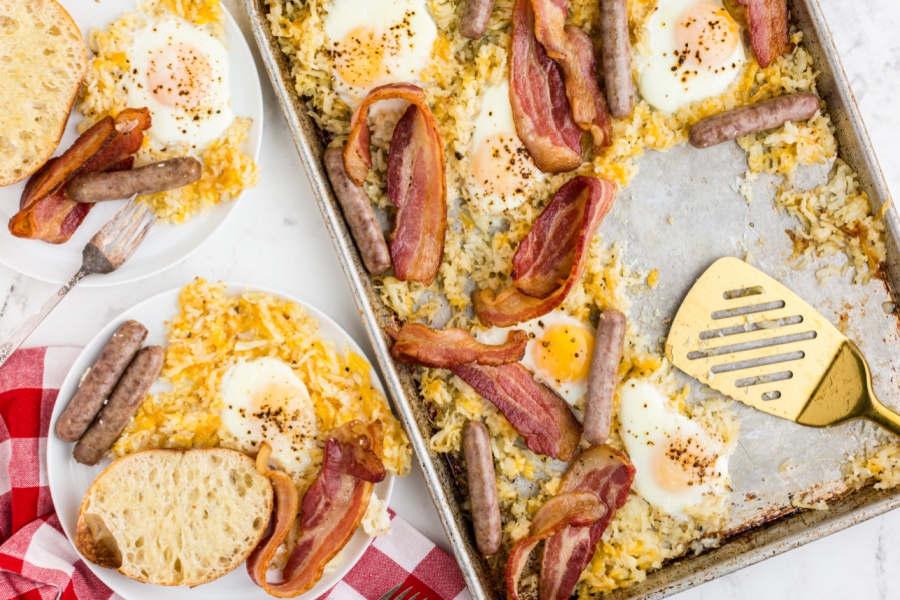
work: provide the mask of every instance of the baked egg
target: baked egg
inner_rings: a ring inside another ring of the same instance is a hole
[[[690,103],[725,93],[737,78],[747,61],[740,28],[721,3],[715,0],[661,0],[646,27],[649,38],[649,53],[643,56],[639,63],[638,87],[642,97],[655,108],[671,113]]]

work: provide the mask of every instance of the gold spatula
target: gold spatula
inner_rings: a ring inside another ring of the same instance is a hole
[[[900,416],[883,406],[873,395],[869,366],[856,345],[839,332],[828,320],[782,284],[739,259],[727,257],[716,261],[697,281],[683,302],[672,324],[666,344],[666,355],[675,366],[716,390],[764,412],[809,426],[826,427],[863,417],[900,436]]]

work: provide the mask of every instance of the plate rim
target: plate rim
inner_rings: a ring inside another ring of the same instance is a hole
[[[220,222],[193,246],[175,257],[174,261],[150,268],[146,271],[129,275],[121,279],[110,279],[106,277],[87,277],[78,284],[85,288],[102,288],[128,284],[144,280],[176,266],[205,246],[230,219],[244,193],[254,188],[248,188],[240,192],[238,196],[225,203],[219,203],[202,212],[206,213],[220,205],[224,211]],[[253,96],[253,102],[259,106],[259,114],[249,116],[252,120],[252,127],[258,127],[259,135],[254,145],[252,137],[247,140],[251,145],[250,154],[254,162],[258,165],[264,139],[265,111],[265,102],[262,90],[262,83],[256,58],[244,32],[223,1],[221,7],[223,11],[225,31],[232,27],[237,33],[237,44],[229,35],[227,50],[232,51],[245,52],[253,69],[255,85],[248,93]],[[4,258],[0,252],[0,264],[16,273],[38,281],[58,285],[64,284],[68,276],[58,279],[35,270],[24,271]],[[69,114],[69,119],[77,115],[77,109],[74,104]],[[73,253],[81,254],[81,248],[73,248]],[[66,7],[62,7],[71,15],[72,11]],[[73,20],[77,21],[77,16],[72,16]]]
[[[175,301],[186,284],[160,292],[134,304],[111,319],[84,345],[60,384],[50,419],[45,450],[47,483],[54,509],[57,505],[56,498],[66,490],[59,489],[61,476],[70,463],[57,463],[52,449],[74,444],[59,439],[54,432],[56,423],[63,410],[63,403],[59,401],[65,389],[76,384],[86,365],[79,368],[80,363],[90,362],[87,354],[91,347],[111,334],[115,326],[121,323],[129,313],[164,302],[171,296]],[[320,323],[326,323],[342,334],[345,340],[341,342],[330,339],[335,344],[344,343],[369,363],[372,385],[387,397],[387,392],[374,365],[365,354],[357,341],[338,323],[325,312],[294,295],[269,287],[237,281],[216,281],[225,285],[227,294],[235,293],[256,292],[271,294],[283,300],[297,303]],[[158,594],[166,589],[184,589],[184,586],[165,587],[154,584],[144,584],[148,594],[137,596],[121,592],[115,582],[120,577],[132,581],[114,570],[102,568],[86,559],[77,549],[72,538],[65,521],[70,520],[57,511],[57,515],[63,535],[73,551],[104,584],[125,600],[142,600],[146,598],[156,598]],[[296,597],[300,599],[316,597],[333,588],[353,569],[377,538],[373,536],[355,559],[345,560],[332,572],[336,574],[335,581],[326,590],[314,591],[316,587]],[[380,485],[384,486],[384,494],[380,498],[387,506],[392,499],[398,475],[388,473]],[[210,596],[204,592],[204,585],[189,588],[191,592],[199,589],[198,600]],[[267,598],[272,598],[260,588],[260,592]],[[242,563],[231,572],[237,571],[246,563]],[[354,536],[361,532],[358,527]],[[101,349],[98,344],[95,353]]]

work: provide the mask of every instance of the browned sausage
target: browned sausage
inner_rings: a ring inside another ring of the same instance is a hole
[[[631,63],[631,51],[627,10],[625,0],[600,0],[600,22],[601,50],[603,65],[603,74],[610,113],[614,118],[625,118],[632,113],[634,105],[634,88]]]
[[[89,371],[58,420],[55,428],[57,436],[66,441],[71,442],[78,440],[94,419],[113,390],[122,374],[140,348],[147,335],[146,327],[135,321],[127,321],[118,328],[102,351],[99,357]]]
[[[370,201],[363,188],[352,182],[346,172],[343,160],[343,149],[332,147],[325,151],[324,162],[326,171],[354,239],[359,249],[363,261],[368,271],[376,275],[384,273],[392,266],[391,257],[382,231],[376,217]]]
[[[618,368],[623,354],[626,323],[624,314],[616,310],[607,310],[601,314],[596,333],[592,359],[590,367],[584,417],[584,437],[591,445],[596,446],[604,444],[609,436],[614,403],[614,394],[618,378]]]
[[[501,521],[495,473],[489,433],[485,425],[477,421],[468,421],[463,428],[463,448],[467,471],[467,477],[476,543],[480,551],[486,555],[493,555],[499,550],[502,540]]]
[[[460,34],[465,37],[471,39],[480,39],[484,34],[488,26],[494,4],[494,0],[467,0],[461,16],[459,28]]]
[[[741,107],[706,118],[692,126],[689,135],[690,144],[697,148],[706,148],[753,133],[779,127],[789,121],[807,121],[819,110],[820,100],[818,96],[812,93],[798,93],[783,96]]]
[[[86,465],[96,465],[113,444],[146,397],[147,393],[162,368],[164,356],[164,350],[158,346],[149,346],[139,351],[120,379],[108,402],[76,445],[73,453],[76,461]]]
[[[184,186],[194,182],[200,178],[202,169],[199,161],[191,157],[181,157],[155,163],[131,170],[88,173],[74,177],[67,185],[66,190],[68,197],[77,202],[90,203],[128,198],[136,194],[150,194]]]

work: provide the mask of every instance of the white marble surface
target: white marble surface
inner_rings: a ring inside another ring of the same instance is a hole
[[[113,316],[150,295],[184,284],[195,276],[253,283],[280,289],[322,308],[367,347],[362,325],[274,97],[261,65],[267,114],[261,161],[261,184],[245,194],[231,218],[209,242],[186,261],[149,280],[115,288],[75,289],[29,340],[28,345],[62,344],[83,345]],[[900,512],[895,512],[678,595],[679,600],[757,599],[776,600],[815,598],[822,600],[851,598],[900,599]],[[896,108],[900,90],[900,18],[896,0],[868,0],[864,2],[820,0],[891,190],[900,190],[900,146],[895,141],[900,128],[900,112]],[[22,321],[55,289],[53,285],[31,280],[0,265],[0,340]],[[397,485],[393,507],[443,548],[449,548],[418,469]],[[247,23],[240,10],[234,12],[244,27]]]

